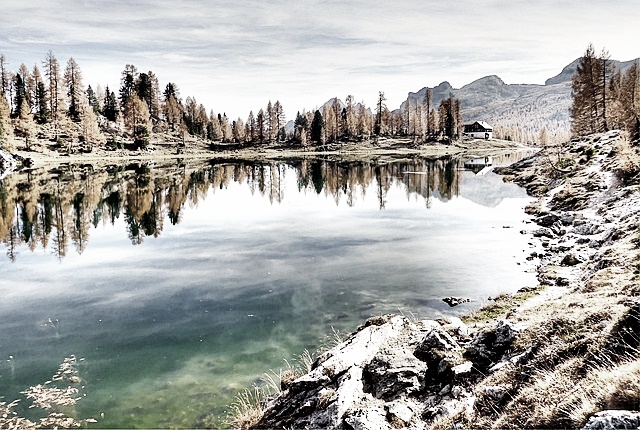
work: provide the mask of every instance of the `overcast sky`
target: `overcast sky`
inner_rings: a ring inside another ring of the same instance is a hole
[[[343,99],[349,94],[372,107],[379,91],[384,91],[390,108],[397,108],[410,92],[448,80],[456,89],[486,75],[498,75],[507,83],[543,83],[584,52],[590,41],[598,51],[605,46],[613,58],[626,61],[640,56],[637,33],[640,11],[639,0],[478,0],[298,0],[182,0],[3,0],[0,9],[0,49],[14,72],[23,62],[28,66],[39,65],[50,49],[64,66],[71,55],[80,64],[87,85],[108,85],[117,91],[120,75],[126,64],[133,64],[141,71],[154,71],[163,89],[167,82],[177,82],[183,99],[192,95],[209,110],[245,119],[250,109],[256,112],[270,101],[280,100],[289,119],[300,109],[313,109],[335,95]]]

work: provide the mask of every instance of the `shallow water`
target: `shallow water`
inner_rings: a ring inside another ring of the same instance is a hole
[[[72,354],[84,358],[80,370],[83,397],[76,407],[78,416],[98,418],[97,427],[194,427],[222,421],[237,391],[257,381],[266,370],[282,368],[305,348],[313,350],[329,342],[332,331],[350,332],[367,317],[388,313],[402,313],[422,319],[463,312],[487,302],[487,297],[535,283],[534,274],[525,272],[530,237],[519,232],[526,228],[523,208],[530,200],[523,190],[493,174],[479,175],[462,169],[462,161],[445,159],[386,164],[307,161],[273,164],[211,164],[197,168],[183,166],[114,166],[108,173],[95,174],[86,166],[70,166],[41,177],[7,177],[0,188],[0,250],[7,256],[0,261],[0,359],[0,396],[9,401],[20,396],[18,391],[48,379],[63,359]],[[441,301],[447,295],[471,297],[472,303],[451,309]]]

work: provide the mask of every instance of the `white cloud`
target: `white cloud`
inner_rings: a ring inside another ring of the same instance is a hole
[[[310,109],[336,95],[344,98],[348,93],[373,105],[378,90],[385,90],[390,106],[397,106],[407,93],[448,80],[458,87],[488,74],[498,74],[506,83],[542,83],[583,52],[589,42],[608,48],[615,59],[627,60],[638,56],[637,47],[628,32],[635,28],[636,2],[629,0],[612,3],[600,0],[582,1],[465,0],[452,2],[408,0],[392,2],[379,0],[323,1],[302,0],[224,1],[189,0],[176,2],[167,0],[128,2],[117,0],[67,2],[60,0],[36,0],[28,3],[11,0],[5,2],[0,20],[0,48],[14,69],[22,62],[29,64],[40,62],[50,48],[62,62],[72,55],[83,69],[87,82],[117,87],[121,70],[130,62],[142,70],[153,70],[165,85],[169,81],[179,84],[183,97],[193,95],[209,109],[227,112],[231,117],[246,116],[249,110],[257,110],[269,100],[280,99],[290,117],[303,108]]]

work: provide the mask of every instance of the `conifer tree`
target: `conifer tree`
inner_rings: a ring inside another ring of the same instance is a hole
[[[48,99],[45,85],[40,71],[35,64],[31,76],[31,82],[30,87],[33,92],[31,96],[32,100],[32,107],[35,114],[35,119],[39,124],[43,124],[47,122],[49,118]]]
[[[371,134],[373,126],[373,117],[369,110],[365,106],[364,102],[361,102],[358,110],[357,119],[357,134],[363,138],[369,138]]]
[[[35,92],[35,83],[30,71],[24,63],[21,65],[18,73],[22,78],[25,88],[25,92],[24,97],[27,102],[30,109],[32,108],[34,103],[33,100],[33,95]]]
[[[4,149],[7,150],[12,149],[12,146],[14,131],[10,118],[10,108],[6,98],[3,94],[0,97],[0,149]]]
[[[28,103],[26,97],[26,88],[25,83],[20,73],[17,73],[14,77],[14,101],[13,105],[14,107],[13,117],[18,118],[23,110],[23,105],[26,105],[28,110]]]
[[[209,120],[207,115],[206,110],[203,104],[199,104],[196,114],[195,123],[196,121],[196,126],[198,131],[198,135],[203,138],[206,138],[208,125]]]
[[[179,98],[178,87],[173,83],[168,83],[163,93],[164,99],[164,103],[163,107],[165,119],[173,132],[181,128],[182,120],[183,122],[184,109]]]
[[[620,98],[619,102],[620,106],[622,127],[630,132],[630,136],[632,140],[640,139],[640,65],[637,59],[629,68],[621,78],[620,87]]]
[[[256,135],[258,142],[263,143],[265,140],[266,134],[265,136],[266,130],[266,120],[265,115],[263,109],[260,109],[256,117]]]
[[[298,112],[295,119],[294,124],[294,138],[299,144],[303,146],[307,144],[307,138],[309,126],[308,120],[306,116],[301,114]]]
[[[284,110],[281,103],[278,101],[276,101],[273,107],[274,111],[274,123],[276,130],[276,140],[285,140],[286,137],[284,128],[285,124],[285,117]]]
[[[100,112],[100,104],[98,100],[98,98],[96,94],[92,88],[90,84],[87,88],[86,93],[86,97],[90,107],[91,107],[94,112],[94,114],[99,114]]]
[[[245,140],[245,128],[244,123],[241,118],[238,118],[237,120],[233,122],[232,128],[233,134],[233,139],[237,142],[242,144]]]
[[[222,134],[222,138],[223,142],[231,142],[233,138],[233,133],[230,122],[229,121],[226,114],[227,113],[223,114],[220,120],[220,126]]]
[[[54,126],[55,137],[58,138],[58,125],[61,118],[61,115],[65,108],[64,99],[62,89],[62,81],[60,67],[58,61],[51,51],[49,51],[44,61],[45,74],[47,78],[48,82],[49,110]]]
[[[25,101],[21,104],[21,108],[17,118],[15,119],[15,123],[14,127],[16,132],[22,136],[25,140],[25,146],[26,150],[31,150],[31,143],[36,131],[34,122],[27,103]]]
[[[68,60],[64,75],[64,80],[67,91],[67,97],[69,105],[68,112],[69,117],[75,122],[79,122],[81,114],[80,107],[81,99],[85,97],[82,79],[82,74],[80,68],[72,56],[69,60]]]
[[[44,82],[39,81],[37,85],[36,100],[36,115],[35,119],[39,124],[43,124],[48,123],[50,119],[49,100]]]
[[[310,137],[311,141],[319,144],[323,143],[324,133],[324,120],[322,115],[320,111],[316,110],[313,117],[310,128]]]
[[[123,118],[124,116],[125,125],[134,140],[134,144],[142,148],[146,147],[150,143],[151,129],[151,121],[149,112],[146,103],[139,98],[136,94],[133,94],[128,97],[124,107]]]
[[[434,121],[434,115],[432,115],[432,105],[433,101],[432,90],[429,88],[427,88],[422,102],[423,106],[423,111],[426,117],[425,120],[426,124],[425,129],[425,134],[429,137],[433,136],[435,126]]]
[[[210,128],[209,135],[209,139],[213,141],[222,141],[222,133],[220,121],[222,117],[218,115],[214,115],[213,111],[210,112],[209,122]]]
[[[118,109],[116,96],[114,92],[109,90],[108,85],[105,89],[105,97],[103,103],[103,108],[102,113],[108,121],[116,121],[118,114]]]
[[[254,116],[253,111],[250,111],[247,119],[246,126],[247,130],[246,135],[246,139],[250,142],[255,142],[256,140],[256,120]]]
[[[439,109],[440,127],[441,133],[447,138],[453,140],[459,138],[460,134],[460,128],[462,124],[461,113],[461,106],[459,100],[452,97],[450,97],[441,101]]]
[[[159,101],[160,95],[158,85],[158,79],[152,71],[147,72],[149,73],[140,73],[137,77],[135,83],[135,91],[139,98],[143,100],[147,105],[150,113],[153,118],[159,118],[160,112],[160,106]]]
[[[265,116],[265,122],[267,138],[268,142],[272,142],[275,140],[275,136],[277,129],[276,117],[274,108],[270,100],[269,101],[266,109]]]
[[[137,69],[134,65],[128,64],[125,67],[125,68],[121,74],[119,97],[121,105],[124,105],[128,99],[130,97],[135,93],[136,87],[136,82],[138,75]]]
[[[9,97],[10,89],[12,84],[9,72],[7,68],[6,60],[4,55],[0,53],[0,95],[6,98]],[[11,100],[6,103],[11,111],[10,104]]]
[[[613,66],[607,51],[603,50],[600,56],[596,56],[594,47],[591,43],[580,60],[576,72],[572,78],[572,105],[570,113],[571,119],[571,131],[574,136],[580,136],[608,130],[607,120],[608,116],[607,108],[611,98],[608,89],[613,72]]]
[[[374,134],[378,136],[384,132],[383,119],[383,113],[386,108],[386,104],[384,103],[386,100],[384,93],[380,91],[377,103],[376,112],[376,118],[374,130]]]
[[[91,152],[92,145],[99,136],[100,135],[95,108],[95,107],[91,105],[89,98],[84,97],[80,101],[79,107],[80,113],[80,122],[83,141],[89,144],[89,149]]]
[[[345,130],[347,137],[355,137],[357,133],[357,115],[355,103],[353,95],[348,95],[345,100],[346,106],[346,116],[345,120],[346,124]]]

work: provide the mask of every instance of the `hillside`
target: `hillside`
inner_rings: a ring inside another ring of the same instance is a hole
[[[506,84],[496,75],[483,77],[458,89],[453,88],[450,83],[446,81],[432,88],[433,106],[438,106],[442,99],[452,96],[461,100],[464,122],[483,120],[493,125],[498,137],[514,139],[520,141],[537,141],[541,130],[546,126],[551,140],[556,143],[567,140],[570,132],[569,111],[571,104],[571,79],[576,70],[579,58],[562,68],[559,74],[548,79],[544,85],[528,84]],[[418,91],[409,93],[407,99],[401,106],[401,111],[410,103],[413,107],[417,102],[421,104],[428,87],[424,87]],[[625,62],[613,61],[616,68],[625,71],[635,60]]]

